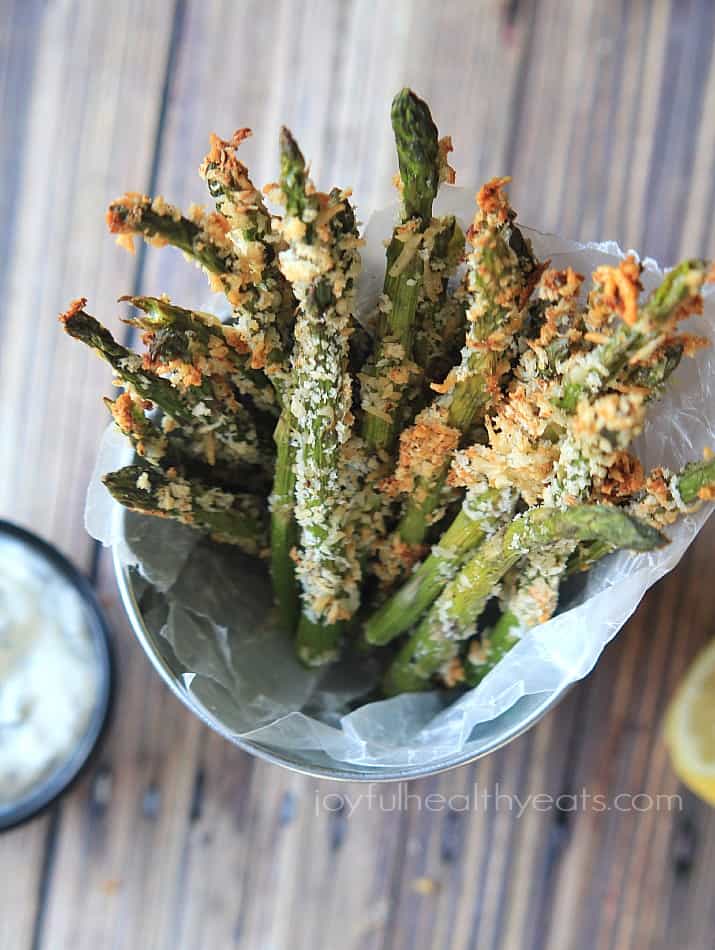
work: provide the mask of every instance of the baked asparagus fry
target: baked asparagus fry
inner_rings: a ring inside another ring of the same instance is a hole
[[[203,442],[198,443],[180,426],[169,426],[168,430],[145,414],[145,402],[132,393],[125,391],[114,400],[105,397],[104,401],[116,425],[131,443],[140,458],[166,471],[173,470],[185,477],[198,479],[229,491],[240,489],[266,497],[271,483],[268,474],[261,468],[254,466],[243,466],[234,462],[226,463],[216,459],[211,465],[206,458]]]
[[[249,554],[261,554],[266,550],[265,509],[258,496],[241,493],[230,493],[194,479],[188,479],[165,472],[142,461],[107,474],[102,480],[114,498],[125,507],[140,513],[171,518],[209,533],[215,540],[236,545]]]
[[[211,148],[199,170],[216,202],[217,209],[230,225],[230,237],[245,264],[247,275],[240,298],[234,305],[234,322],[250,347],[254,369],[264,368],[280,392],[287,385],[288,361],[292,338],[292,324],[295,302],[289,286],[279,269],[277,257],[277,235],[273,233],[271,218],[261,194],[249,177],[247,168],[237,157],[238,146],[252,134],[249,128],[237,130],[230,141],[225,141],[213,134],[210,139]]]
[[[566,373],[558,405],[568,412],[574,412],[581,398],[590,397],[603,391],[605,385],[632,361],[636,363],[639,358],[656,349],[667,340],[667,332],[672,331],[678,320],[691,313],[693,302],[698,301],[701,288],[707,276],[709,264],[706,260],[693,259],[685,260],[668,273],[643,307],[639,311],[637,304],[638,283],[636,278],[629,275],[628,270],[636,264],[628,257],[618,268],[600,267],[594,274],[595,281],[602,277],[605,287],[596,287],[596,293],[615,300],[623,320],[608,340],[595,348]],[[627,292],[635,296],[632,301],[615,296]]]
[[[245,165],[237,157],[237,147],[251,133],[247,128],[235,133],[230,143],[212,135],[210,151],[200,169],[219,210],[230,223],[232,239],[249,262],[252,280],[246,284],[240,302],[234,307],[234,320],[250,347],[253,366],[264,367],[279,394],[283,409],[273,435],[276,448],[276,467],[271,502],[271,571],[280,620],[285,629],[294,631],[300,613],[298,587],[293,557],[298,541],[298,532],[293,512],[295,487],[295,453],[291,444],[290,377],[289,355],[292,344],[294,298],[289,285],[280,269],[277,255],[279,237],[273,230],[270,217],[260,193],[252,183]]]
[[[223,325],[219,319],[211,314],[178,307],[166,299],[147,296],[124,296],[119,300],[128,302],[145,313],[126,321],[154,334],[149,351],[152,362],[159,366],[171,366],[172,361],[190,362],[206,375],[226,376],[241,394],[250,397],[259,410],[274,414],[278,411],[275,390],[264,373],[251,367],[248,347],[242,335],[232,327]]]
[[[419,252],[425,233],[430,229],[433,202],[440,183],[440,150],[437,130],[427,105],[409,89],[405,88],[396,95],[392,104],[391,116],[398,158],[402,196],[402,216],[388,247],[383,302],[379,312],[373,357],[361,376],[364,417],[362,433],[369,446],[378,451],[390,449],[396,437],[400,405],[406,385],[418,369],[413,363],[416,316],[422,288],[424,264]],[[434,241],[436,231],[432,228],[430,238]]]
[[[348,371],[349,339],[352,329],[355,281],[359,268],[358,237],[354,215],[346,193],[334,191],[327,195],[315,192],[307,176],[304,158],[288,129],[281,130],[281,186],[286,212],[280,229],[288,247],[279,254],[281,270],[291,284],[298,303],[292,359],[292,389],[290,405],[291,442],[295,451],[295,517],[301,529],[297,571],[302,591],[302,611],[297,636],[299,657],[308,665],[322,665],[335,657],[344,625],[358,607],[360,568],[354,540],[345,529],[350,502],[346,489],[344,447],[351,434],[351,379]]]
[[[558,573],[554,590],[552,583],[553,578],[538,561],[520,571],[514,581],[514,589],[503,603],[505,609],[492,629],[485,631],[467,652],[464,664],[465,684],[475,687],[486,675],[520,639],[524,631],[549,619],[556,607],[558,584],[562,575]],[[715,460],[707,459],[701,462],[689,463],[674,477],[658,469],[646,481],[646,486],[625,509],[642,522],[658,528],[672,523],[686,511],[695,511],[704,500],[713,500],[715,488]],[[569,563],[568,573],[586,570],[599,560],[617,549],[608,539],[601,538],[580,544]]]
[[[653,471],[646,480],[644,488],[636,494],[626,507],[630,513],[657,526],[665,526],[673,522],[684,513],[696,510],[702,501],[711,500],[715,483],[715,460],[708,458],[702,461],[689,463],[675,476],[660,468]],[[614,548],[605,541],[600,540],[580,545],[569,560],[567,572],[571,574],[587,570],[595,563],[612,552]]]
[[[83,309],[86,304],[86,298],[79,298],[73,302],[67,312],[59,318],[69,335],[90,347],[110,365],[119,378],[143,399],[155,405],[164,413],[180,424],[191,426],[196,422],[190,407],[177,389],[169,382],[144,368],[142,358],[115,341],[110,332]]]
[[[172,420],[191,434],[210,464],[218,458],[238,464],[270,466],[272,462],[248,411],[233,398],[226,385],[204,379],[197,385],[189,384],[182,390],[145,368],[142,358],[115,341],[110,332],[83,310],[87,300],[81,298],[73,303],[68,311],[60,317],[67,334],[93,348],[97,354],[108,362],[120,380],[139,396],[155,405]],[[216,396],[215,387],[219,388],[221,399]]]
[[[140,236],[153,246],[162,247],[169,244],[180,250],[206,272],[212,289],[224,292],[230,302],[235,305],[240,299],[242,287],[248,276],[246,262],[240,258],[227,235],[230,227],[226,219],[217,213],[205,214],[198,207],[191,218],[186,217],[174,206],[159,197],[153,199],[139,193],[127,193],[109,204],[106,219],[110,232],[118,235],[118,241],[133,252],[133,236]]]
[[[478,210],[468,236],[473,250],[468,256],[465,288],[468,328],[460,364],[452,370],[442,386],[432,385],[441,395],[417,417],[415,425],[401,436],[401,454],[397,478],[414,467],[413,441],[424,443],[420,458],[426,462],[417,477],[410,479],[410,491],[398,529],[403,542],[412,545],[420,545],[439,512],[445,481],[454,449],[483,413],[509,364],[505,356],[526,315],[528,299],[541,271],[529,245],[514,223],[515,215],[502,191],[508,179],[495,179],[481,189],[477,198]],[[433,433],[437,436],[441,454],[434,452]],[[451,445],[444,447],[447,431],[453,432]]]
[[[537,548],[568,540],[606,539],[614,546],[646,551],[665,544],[667,539],[656,529],[612,507],[596,505],[580,505],[565,511],[541,507],[532,509],[516,517],[507,528],[486,541],[447,586],[400,652],[390,668],[385,683],[385,691],[390,695],[429,688],[431,677],[457,655],[460,642],[470,636],[477,620],[499,580],[524,556]]]

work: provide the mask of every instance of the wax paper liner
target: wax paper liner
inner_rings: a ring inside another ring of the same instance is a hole
[[[437,691],[360,704],[379,677],[379,661],[356,652],[325,672],[307,671],[296,661],[291,645],[274,625],[269,583],[263,566],[226,547],[203,540],[191,529],[166,521],[125,514],[111,499],[99,481],[100,475],[132,460],[124,438],[111,429],[105,434],[88,494],[85,525],[92,536],[117,549],[122,563],[134,565],[144,580],[141,604],[145,623],[161,633],[173,666],[193,703],[228,732],[283,752],[321,750],[337,761],[365,768],[427,766],[476,750],[475,727],[502,714],[524,696],[559,692],[591,671],[601,652],[632,614],[648,588],[676,565],[710,513],[710,504],[668,529],[670,545],[646,555],[615,554],[596,565],[567,598],[560,614],[529,631],[477,688],[455,697]],[[646,469],[660,463],[675,469],[701,457],[704,447],[715,447],[713,374],[715,350],[712,346],[680,365],[662,399],[650,409],[648,425],[634,446]],[[583,245],[526,229],[538,256],[561,268],[569,265],[588,276],[598,264],[613,263],[624,255],[613,242]],[[383,239],[390,234],[397,208],[392,206],[374,214],[368,223],[359,296],[361,315],[369,312],[380,293],[384,263]],[[436,213],[455,213],[464,224],[472,218],[474,190],[443,187]],[[706,291],[704,316],[689,320],[689,329],[713,340],[715,294]],[[644,276],[646,291],[658,283],[661,275],[655,262],[646,260]]]

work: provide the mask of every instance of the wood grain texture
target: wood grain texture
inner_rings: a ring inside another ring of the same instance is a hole
[[[0,214],[0,287],[11,304],[0,314],[0,511],[43,532],[89,569],[94,550],[81,529],[83,495],[104,418],[100,397],[109,377],[103,366],[57,332],[54,315],[81,292],[104,320],[117,312],[113,302],[122,292],[169,292],[179,303],[204,304],[208,293],[203,277],[170,251],[124,255],[103,232],[102,210],[108,198],[127,188],[160,191],[179,204],[207,200],[196,170],[211,130],[225,136],[241,125],[255,130],[244,151],[258,182],[276,177],[276,131],[285,122],[297,134],[320,185],[352,184],[361,215],[391,199],[392,152],[387,105],[396,88],[408,83],[429,99],[442,133],[453,134],[458,178],[469,185],[494,174],[513,174],[513,199],[525,223],[581,240],[611,238],[671,263],[682,253],[714,253],[715,8],[708,0],[448,1],[420,0],[165,0],[111,4],[0,1],[0,122]],[[309,780],[253,760],[205,729],[162,686],[122,621],[107,557],[101,556],[95,576],[117,634],[120,686],[115,720],[97,763],[51,815],[0,839],[0,948],[195,948],[405,950],[620,948],[711,948],[715,924],[715,817],[676,783],[659,736],[664,705],[700,644],[711,636],[715,594],[704,584],[715,533],[706,528],[679,568],[653,591],[589,677],[531,732],[481,763],[422,781],[376,789]],[[619,811],[612,803],[616,794],[681,795],[682,810]],[[611,803],[611,810],[538,808],[529,795],[579,795],[582,789]]]
[[[111,316],[120,280],[130,281],[136,262],[118,254],[105,233],[102,209],[130,172],[147,188],[154,151],[173,10],[145,9],[141,2],[102,7],[79,3],[49,4],[20,0],[5,4],[0,24],[2,112],[0,203],[3,215],[0,285],[3,301],[0,357],[0,510],[3,516],[31,527],[57,544],[85,569],[91,565],[94,546],[82,529],[83,493],[99,435],[107,420],[96,397],[108,383],[108,372],[58,331],[57,316],[80,291]],[[42,929],[63,815],[57,811],[0,839],[0,947],[29,947]],[[84,886],[80,861],[74,887]],[[80,929],[80,918],[75,913],[71,928]],[[76,847],[86,850],[86,837]]]

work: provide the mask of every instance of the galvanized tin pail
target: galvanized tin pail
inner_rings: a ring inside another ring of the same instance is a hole
[[[310,776],[346,781],[376,782],[401,781],[427,776],[472,762],[502,747],[529,729],[566,694],[568,687],[556,692],[525,696],[506,712],[494,720],[479,725],[471,735],[469,752],[438,760],[426,766],[402,767],[387,766],[363,767],[335,760],[324,752],[313,750],[282,751],[235,735],[228,727],[196,702],[184,682],[181,670],[177,669],[167,642],[159,633],[153,633],[145,621],[139,603],[136,574],[124,564],[115,549],[114,567],[122,600],[134,633],[157,671],[167,685],[191,711],[215,731],[234,744],[260,758]]]

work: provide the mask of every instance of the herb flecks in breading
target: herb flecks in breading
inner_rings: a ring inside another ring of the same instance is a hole
[[[303,613],[298,629],[298,647],[301,658],[311,666],[326,662],[337,651],[342,625],[358,608],[361,571],[355,540],[346,529],[352,500],[346,484],[348,477],[344,448],[352,436],[352,385],[348,368],[350,335],[353,329],[355,282],[360,266],[358,234],[348,192],[317,193],[308,177],[302,155],[290,133],[284,129],[281,136],[281,192],[287,215],[277,224],[286,246],[279,254],[280,267],[298,301],[291,362],[292,384],[290,404],[291,424],[290,440],[294,449],[295,489],[295,517],[300,529],[300,545],[296,553],[297,574],[301,584]]]

